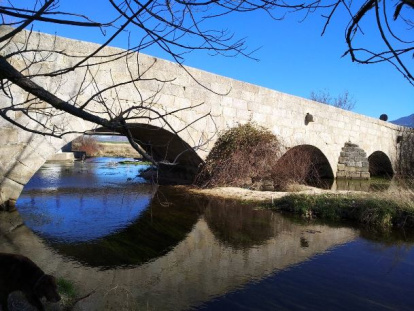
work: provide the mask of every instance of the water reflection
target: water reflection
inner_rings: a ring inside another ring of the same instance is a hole
[[[198,309],[217,310],[252,309],[268,310],[283,309],[343,310],[378,309],[408,309],[414,302],[411,295],[400,295],[405,290],[414,287],[414,251],[411,240],[396,246],[395,240],[388,243],[358,238],[359,232],[353,229],[291,220],[273,212],[227,201],[207,200],[185,195],[170,188],[161,188],[157,191],[140,181],[135,167],[112,169],[113,164],[105,160],[97,163],[76,164],[68,169],[46,166],[24,192],[17,205],[27,224],[36,230],[37,234],[21,223],[19,214],[0,214],[0,252],[20,253],[32,259],[47,273],[64,278],[74,284],[81,296],[93,293],[78,303],[75,310],[179,310]],[[85,240],[69,236],[66,217],[72,220],[75,232],[79,231],[75,220],[77,216],[81,225],[100,228],[82,233],[87,236]]]
[[[240,203],[228,200],[216,200],[212,199],[208,203],[204,213],[204,217],[210,229],[218,240],[224,244],[235,249],[245,249],[262,245],[268,240],[277,236],[279,232],[287,229],[286,221],[281,217],[275,217],[275,213],[270,213],[268,210],[249,208],[245,205],[241,205]]]
[[[136,266],[122,266],[104,270],[100,267],[93,267],[67,256],[68,249],[46,243],[24,226],[20,226],[10,233],[0,236],[0,252],[18,252],[31,258],[48,273],[67,279],[74,283],[82,295],[96,290],[94,294],[83,300],[79,305],[80,310],[93,310],[122,309],[134,310],[144,308],[156,310],[182,310],[194,307],[212,299],[242,288],[251,282],[256,282],[275,272],[307,260],[318,254],[323,253],[331,247],[345,243],[355,238],[355,231],[345,228],[330,228],[326,226],[299,225],[269,211],[263,211],[267,214],[259,218],[265,220],[263,226],[265,234],[259,232],[258,236],[267,238],[254,239],[254,246],[239,248],[240,243],[235,242],[235,237],[239,235],[240,228],[221,230],[228,232],[235,247],[216,238],[215,234],[210,230],[205,217],[200,214],[185,237],[175,224],[169,229],[174,235],[176,244],[162,255]],[[165,228],[154,232],[153,229],[166,224],[148,219],[151,225],[146,228],[138,226],[131,231],[131,236],[127,237],[119,233],[119,246],[113,250],[113,255],[118,254],[119,258],[148,252],[146,248],[158,247],[149,243],[143,244],[144,238],[140,239],[139,234],[149,229],[145,236],[160,235],[157,239],[169,238],[164,234]],[[106,257],[106,249],[97,247],[91,254],[86,256],[91,258]],[[86,255],[92,248],[77,248],[76,258]],[[241,211],[231,207],[224,214],[226,219]],[[177,195],[174,202],[195,202],[188,197]],[[191,210],[184,209],[183,219],[188,218],[189,223],[193,223],[194,216],[190,216]],[[247,228],[256,226],[245,220]],[[249,216],[250,207],[242,206]],[[308,242],[306,247],[300,242],[304,239]],[[220,217],[216,215],[213,219],[220,221]],[[163,213],[168,213],[168,208],[164,208]],[[218,206],[219,203],[215,202],[211,205]],[[226,209],[226,204],[222,204],[222,208]],[[101,245],[107,243],[105,238]],[[268,235],[273,231],[275,235]],[[174,219],[170,218],[172,224]]]
[[[91,191],[87,188],[58,190],[52,193],[37,191],[25,191],[19,199],[18,204],[19,210],[27,226],[44,238],[52,242],[69,243],[77,243],[95,240],[115,233],[134,223],[149,205],[152,197],[151,189],[141,187],[138,195],[129,189],[105,189],[101,191]]]
[[[173,193],[166,188],[162,191],[157,193],[151,203],[147,205],[136,220],[122,230],[113,234],[109,234],[103,238],[83,243],[53,243],[51,244],[59,253],[85,265],[92,267],[97,267],[102,270],[106,269],[123,268],[139,265],[164,255],[170,251],[190,233],[196,223],[203,208],[198,204],[190,204],[191,200],[176,200]],[[164,196],[168,195],[168,199]]]

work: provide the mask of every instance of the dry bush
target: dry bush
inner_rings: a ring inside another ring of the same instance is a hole
[[[279,142],[275,135],[268,130],[253,123],[247,123],[228,130],[221,134],[207,158],[205,163],[196,178],[196,184],[203,187],[228,186],[244,187],[265,179],[270,178],[272,169],[279,157],[281,147]]]
[[[276,164],[273,168],[271,175],[275,188],[279,190],[286,190],[290,184],[308,184],[309,181],[317,180],[320,178],[318,169],[315,164],[316,162],[315,155],[310,151],[306,150],[306,146],[301,148],[294,148],[285,153]]]
[[[86,153],[86,156],[94,156],[100,151],[100,147],[97,141],[94,137],[90,136],[85,136],[85,135],[75,139],[72,143],[72,149],[78,151],[82,151]]]

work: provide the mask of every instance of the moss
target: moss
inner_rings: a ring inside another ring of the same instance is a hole
[[[351,195],[338,195],[334,194],[314,195],[302,195],[293,194],[284,197],[275,201],[272,208],[278,210],[291,212],[309,218],[317,218],[331,220],[352,220],[371,227],[386,229],[394,227],[414,227],[414,210],[413,206],[403,201],[399,202],[393,199],[380,197]]]

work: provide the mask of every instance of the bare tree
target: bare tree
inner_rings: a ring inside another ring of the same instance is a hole
[[[178,129],[170,120],[184,110],[189,110],[203,104],[202,100],[197,103],[171,111],[164,109],[157,104],[157,97],[165,86],[174,81],[175,77],[159,77],[151,73],[156,61],[144,68],[140,62],[139,52],[153,45],[157,46],[171,56],[187,74],[192,75],[182,64],[184,53],[196,50],[205,50],[230,56],[240,54],[248,56],[243,40],[235,40],[229,32],[204,29],[204,24],[207,20],[234,12],[241,12],[261,9],[266,11],[273,6],[264,1],[253,4],[246,1],[217,3],[217,1],[160,1],[150,0],[143,2],[134,0],[120,1],[108,0],[112,14],[109,20],[95,21],[79,12],[65,12],[59,10],[59,1],[51,0],[40,1],[36,0],[17,4],[8,1],[0,6],[0,12],[3,23],[2,33],[0,39],[0,73],[2,93],[7,98],[0,110],[0,116],[16,126],[33,133],[60,138],[77,130],[70,131],[56,118],[66,114],[91,122],[108,130],[126,135],[133,147],[146,159],[157,165],[163,160],[162,156],[154,157],[149,147],[145,148],[134,138],[130,124],[150,120],[176,135],[204,117],[209,117],[209,112]],[[106,41],[88,54],[70,54],[54,45],[44,45],[40,37],[30,31],[23,32],[35,22],[40,22],[71,27],[100,29]],[[129,76],[123,80],[116,80],[111,72],[108,73],[113,83],[109,85],[101,85],[97,78],[101,65],[124,59]],[[125,32],[129,33],[128,50],[115,52],[110,55],[102,54],[103,49]],[[64,81],[74,72],[80,72],[85,77],[77,87],[77,93],[58,95],[64,91]],[[136,102],[128,102],[120,95],[127,85],[135,91]],[[60,55],[70,59],[57,68],[49,66],[49,63],[58,61]],[[156,85],[151,94],[142,90],[142,83],[152,83]],[[28,92],[24,98],[16,96],[16,87]],[[11,116],[18,112],[25,117],[17,120]],[[15,40],[19,35],[23,40]],[[13,26],[5,29],[5,25]]]
[[[0,116],[16,126],[33,133],[55,137],[61,137],[69,133],[61,123],[55,121],[57,116],[67,114],[88,121],[112,131],[126,135],[132,145],[143,157],[157,165],[162,159],[153,155],[148,148],[144,148],[134,138],[129,124],[138,122],[143,119],[162,123],[164,128],[177,135],[191,124],[176,128],[170,121],[172,116],[177,115],[183,110],[193,109],[194,105],[181,108],[177,111],[164,111],[157,106],[157,96],[165,85],[173,81],[174,77],[157,77],[150,74],[157,61],[145,68],[139,67],[139,53],[151,46],[156,46],[171,56],[187,74],[192,75],[182,64],[186,53],[201,50],[228,56],[242,55],[251,57],[243,39],[239,40],[226,30],[213,29],[209,21],[231,14],[263,10],[275,19],[283,19],[288,13],[309,15],[317,12],[326,20],[322,35],[340,10],[349,15],[345,39],[349,49],[345,53],[354,61],[366,64],[370,63],[389,62],[398,69],[410,83],[414,85],[414,79],[410,70],[411,58],[414,48],[411,34],[414,24],[411,18],[414,6],[413,0],[400,0],[395,7],[387,0],[350,1],[328,0],[287,2],[272,0],[245,1],[221,0],[214,1],[184,0],[107,0],[109,15],[105,20],[94,20],[83,13],[81,7],[66,11],[60,10],[58,0],[30,0],[17,2],[9,0],[0,2],[0,14],[3,26],[0,39],[0,75],[2,94],[6,99],[0,108]],[[46,45],[30,31],[34,23],[48,23],[50,27],[58,26],[76,28],[78,32],[85,28],[100,29],[104,42],[88,54],[69,55],[64,51]],[[96,78],[100,66],[123,58],[128,68],[129,78],[121,81],[113,79],[112,85],[101,85]],[[375,21],[384,49],[377,52],[365,46],[359,47],[358,36],[364,35],[364,24],[370,22],[372,16]],[[57,88],[64,89],[65,80],[75,71],[81,71],[85,78],[78,86],[76,94],[57,95]],[[103,49],[124,33],[128,34],[128,49],[109,55],[102,55]],[[136,92],[136,101],[127,103],[120,95],[126,85],[132,86]],[[59,69],[51,68],[48,63],[59,60],[60,56],[68,57],[71,61],[61,65]],[[141,91],[141,83],[153,83],[157,86],[151,95]],[[16,88],[25,90],[26,97],[16,97]],[[17,36],[23,36],[25,41],[18,44],[14,41]],[[25,116],[17,120],[11,117],[14,112]],[[396,30],[402,29],[401,25],[407,27],[399,34]],[[108,101],[108,93],[113,95]],[[195,105],[203,105],[201,101]],[[210,117],[208,112],[204,117]]]
[[[332,106],[346,110],[353,110],[356,102],[352,95],[351,96],[347,90],[335,97],[332,97],[329,91],[325,90],[321,90],[316,92],[312,91],[310,95],[310,99],[324,104],[332,105]]]

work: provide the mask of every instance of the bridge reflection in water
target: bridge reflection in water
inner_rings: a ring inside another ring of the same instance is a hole
[[[179,310],[191,308],[276,272],[307,260],[336,246],[352,240],[356,237],[356,232],[346,228],[333,228],[321,225],[301,225],[268,210],[256,210],[250,207],[223,201],[205,201],[161,190],[147,209],[141,213],[132,225],[105,238],[82,243],[63,243],[49,242],[37,236],[25,226],[21,226],[8,233],[0,234],[0,251],[21,253],[31,258],[47,272],[72,281],[79,290],[81,295],[96,291],[92,295],[80,302],[76,310],[136,309],[155,310]],[[11,222],[9,216],[2,215],[1,229]]]

